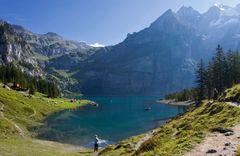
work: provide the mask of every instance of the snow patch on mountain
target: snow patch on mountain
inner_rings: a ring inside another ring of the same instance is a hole
[[[105,45],[98,43],[93,43],[95,44],[90,44],[90,46],[95,47],[105,47]]]
[[[226,10],[227,8],[228,10],[228,6],[226,6],[220,3],[215,3],[214,6],[218,8],[222,11]]]

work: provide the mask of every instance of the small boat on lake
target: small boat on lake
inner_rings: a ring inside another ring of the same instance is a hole
[[[143,109],[146,111],[151,111],[151,107],[149,107],[147,108]]]
[[[95,107],[98,107],[100,105],[98,103],[94,102],[92,102],[91,105]]]

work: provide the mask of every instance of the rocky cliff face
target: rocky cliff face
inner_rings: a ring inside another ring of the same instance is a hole
[[[36,75],[38,76],[43,75],[43,72],[39,65],[37,60],[34,55],[27,43],[20,38],[18,36],[13,29],[9,24],[3,21],[0,21],[0,58],[1,56],[0,63],[3,64],[12,63],[17,65],[31,75]]]
[[[92,47],[83,42],[78,42],[74,41],[66,40],[61,36],[55,33],[51,32],[44,34],[37,34],[30,31],[26,29],[21,26],[15,25],[11,25],[14,30],[20,38],[26,42],[34,53],[40,65],[48,75],[47,74],[47,78],[53,81],[58,83],[63,92],[73,91],[71,92],[81,92],[81,86],[78,80],[70,76],[74,73],[79,70],[76,67],[76,63],[86,58],[93,53],[95,48]],[[57,67],[61,66],[61,68]]]
[[[158,19],[148,28],[136,33],[130,34],[127,37],[123,42],[115,46],[101,49],[79,65],[81,72],[75,74],[74,76],[78,79],[83,80],[83,91],[87,94],[162,94],[187,87],[193,86],[194,70],[196,62],[200,55],[200,51],[204,52],[205,50],[200,37],[193,30],[189,29],[179,22],[174,13],[170,10],[169,10]]]
[[[125,40],[121,43],[111,47],[103,48],[99,50],[85,61],[79,64],[81,72],[74,74],[75,77],[82,80],[83,90],[86,94],[161,94],[194,86],[194,70],[196,63],[200,58],[209,59],[214,52],[216,45],[220,44],[226,49],[240,49],[240,13],[239,5],[235,7],[230,7],[222,5],[217,5],[212,7],[205,13],[201,14],[190,7],[182,7],[179,11],[175,13],[170,10],[167,11],[147,28],[137,33],[129,34]]]
[[[22,39],[24,39],[31,47],[33,51],[40,54],[48,57],[52,57],[59,56],[64,54],[75,53],[83,53],[90,49],[92,47],[83,42],[78,42],[66,40],[62,37],[55,33],[51,32],[49,32],[45,34],[36,34],[31,32],[20,26],[16,25],[12,25],[12,26],[14,29]]]
[[[231,48],[234,49],[239,49],[240,47],[239,43],[240,41],[239,35],[240,31],[240,15],[239,4],[235,7],[231,7],[220,4],[213,6],[206,12],[202,14],[197,13],[196,11],[191,8],[183,7],[179,11],[176,15],[180,22],[184,25],[189,27],[190,28],[195,30],[199,36],[202,36],[202,39],[204,43],[204,46],[208,49],[208,53],[210,53],[217,44],[221,44],[226,50]]]

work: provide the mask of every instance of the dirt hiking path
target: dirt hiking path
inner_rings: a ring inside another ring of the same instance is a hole
[[[203,142],[198,145],[193,149],[185,154],[184,156],[227,156],[235,156],[236,154],[237,146],[240,145],[240,125],[237,125],[231,129],[233,132],[220,133],[218,132],[211,133],[207,136]]]

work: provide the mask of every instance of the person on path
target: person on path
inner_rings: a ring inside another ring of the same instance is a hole
[[[94,152],[97,152],[99,147],[99,139],[97,135],[95,135],[94,148]]]

